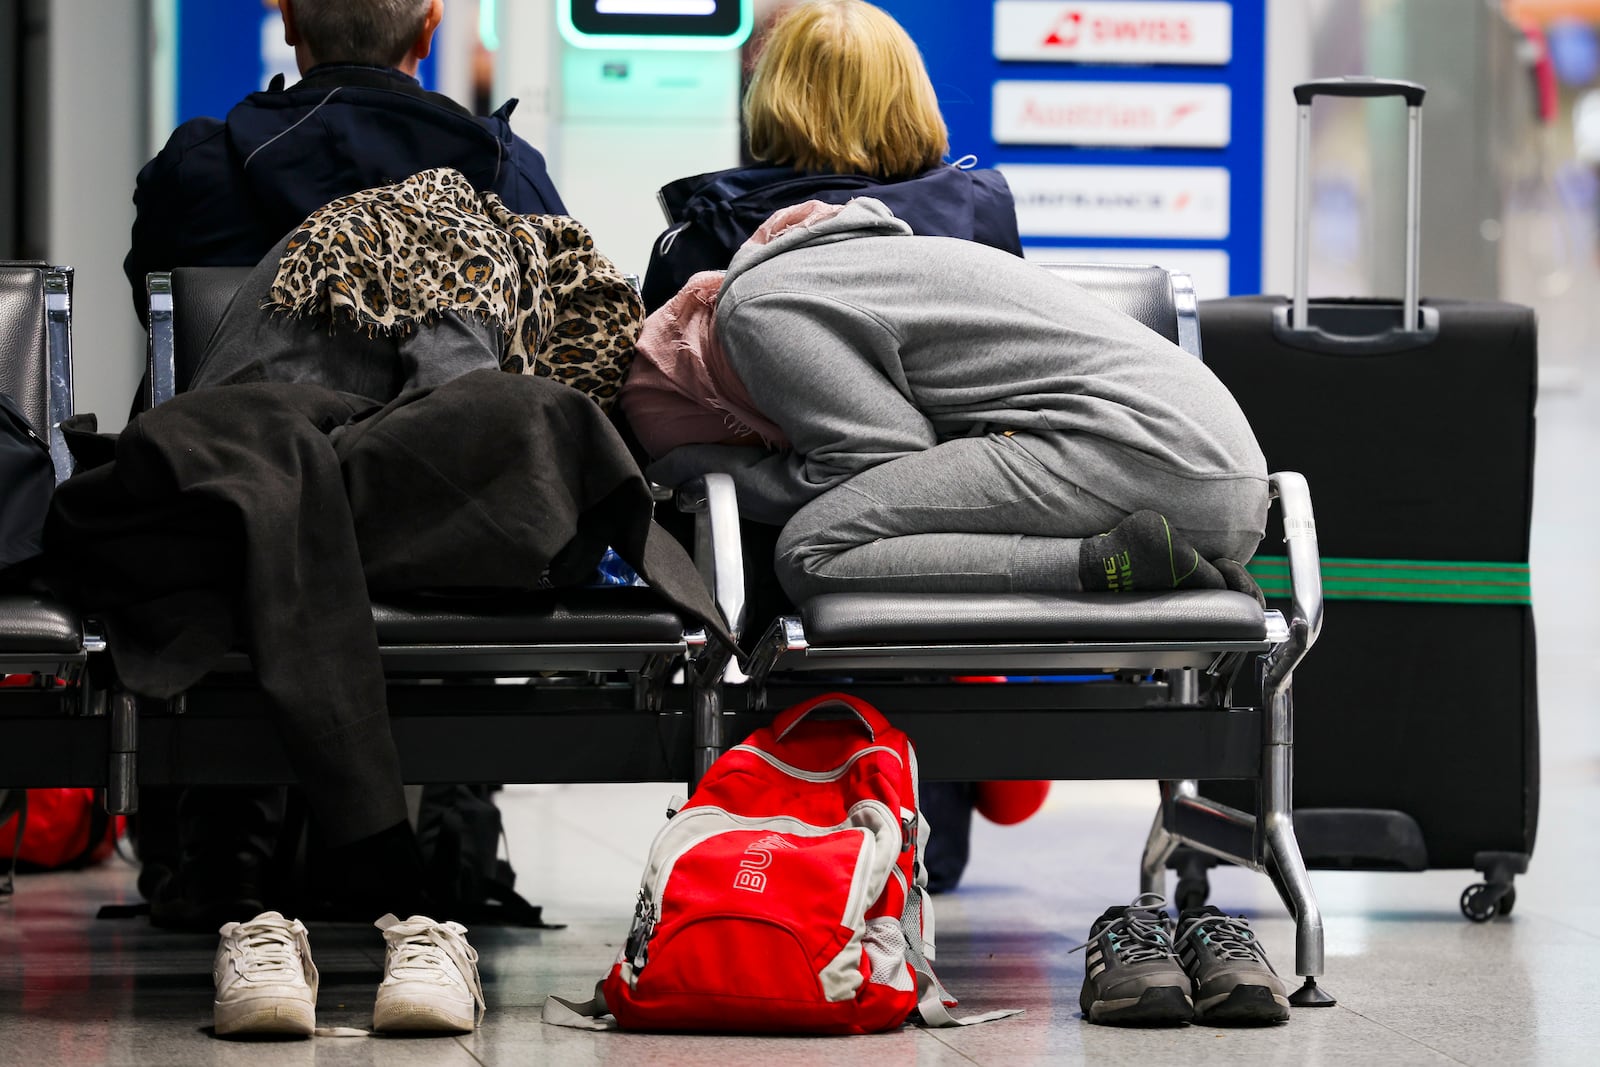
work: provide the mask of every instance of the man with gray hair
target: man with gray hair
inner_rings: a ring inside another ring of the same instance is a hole
[[[475,116],[451,99],[423,89],[415,77],[419,62],[428,56],[444,13],[442,0],[278,0],[286,42],[294,47],[301,80],[285,89],[281,79],[235,106],[224,121],[198,117],[179,126],[159,155],[137,175],[132,246],[124,265],[141,318],[145,315],[145,275],[184,266],[254,266],[312,212],[333,200],[443,166],[461,172],[478,191],[493,191],[517,214],[565,214],[540,153],[511,133],[512,100],[490,116]],[[207,930],[261,911],[285,808],[281,789],[188,789],[180,799],[154,789],[147,794],[140,826],[141,892],[152,900],[152,919],[163,925]],[[385,893],[401,916],[423,910],[420,864],[415,841],[406,826],[340,864],[347,875],[329,880],[352,899]]]
[[[495,192],[518,214],[566,213],[539,152],[511,132],[512,99],[490,116],[475,116],[450,98],[423,89],[416,77],[419,62],[428,56],[444,14],[443,0],[279,0],[285,39],[293,47],[302,80],[286,88],[278,78],[267,91],[250,94],[223,119],[199,117],[179,125],[159,155],[140,171],[134,195],[136,217],[124,266],[141,319],[145,314],[145,274],[181,266],[252,265],[314,210],[335,199],[442,166],[460,171],[478,190]]]
[[[340,0],[281,0],[280,9],[285,27],[287,43],[295,47],[298,65],[303,72],[326,63],[348,63],[395,68],[414,76],[420,59],[426,56],[428,43],[443,14],[441,0],[369,0],[365,3]]]

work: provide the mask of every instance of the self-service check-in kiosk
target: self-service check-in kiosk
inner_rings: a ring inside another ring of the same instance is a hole
[[[739,162],[740,47],[750,36],[753,19],[751,0],[554,0],[556,35],[547,45],[553,61],[548,125],[544,145],[556,183],[571,213],[589,226],[599,247],[626,271],[643,273],[652,239],[666,226],[654,195],[661,186],[681,177],[734,166]]]

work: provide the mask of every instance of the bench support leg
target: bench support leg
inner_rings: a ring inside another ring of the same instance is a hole
[[[1199,674],[1197,670],[1191,668],[1167,671],[1170,704],[1174,706],[1193,707],[1199,706],[1201,702],[1200,693]]]
[[[1292,812],[1292,782],[1293,718],[1291,680],[1287,677],[1272,696],[1268,736],[1263,755],[1263,806],[1260,816],[1264,833],[1262,861],[1296,923],[1296,973],[1306,978],[1303,986],[1289,997],[1292,1005],[1299,1007],[1332,1006],[1336,1000],[1317,985],[1316,979],[1324,972],[1324,935],[1320,911],[1294,831]]]
[[[119,689],[111,695],[109,713],[111,737],[106,800],[106,810],[112,814],[132,814],[138,811],[137,759],[138,710],[136,697],[128,691]]]
[[[1172,793],[1175,785],[1180,783],[1160,782],[1161,802],[1156,812],[1145,846],[1141,862],[1140,877],[1140,893],[1166,895],[1166,863],[1181,841],[1168,829]]]
[[[715,680],[700,680],[693,689],[693,720],[694,748],[693,779],[688,783],[691,794],[723,750],[721,687]]]

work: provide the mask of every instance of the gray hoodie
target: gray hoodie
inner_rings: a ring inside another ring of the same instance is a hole
[[[776,454],[711,445],[679,448],[651,467],[652,476],[673,484],[716,469],[734,473],[742,511],[753,518],[780,523],[805,502],[867,468],[963,435],[1010,430],[1055,431],[1077,435],[1074,452],[1098,470],[1085,471],[1084,484],[1142,483],[1119,506],[1156,493],[1192,496],[1214,481],[1266,480],[1265,460],[1238,405],[1205,365],[1136,321],[1036,265],[971,241],[915,236],[877,200],[861,197],[832,219],[789,230],[765,246],[746,246],[733,260],[721,291],[715,324],[728,358],[758,407],[783,429],[794,451]]]

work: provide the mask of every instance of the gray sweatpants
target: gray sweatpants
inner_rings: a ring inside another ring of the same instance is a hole
[[[1159,511],[1207,560],[1224,557],[1247,563],[1263,535],[1268,496],[1266,481],[1256,477],[1189,479],[1131,460],[1113,476],[1104,468],[1105,441],[1094,440],[1094,462],[1073,463],[1083,438],[1066,432],[1020,432],[953,439],[927,450],[874,466],[809,502],[785,526],[776,549],[776,573],[786,593],[797,602],[830,592],[1058,592],[1079,590],[1078,566],[1081,540],[1108,531],[1134,510]]]

